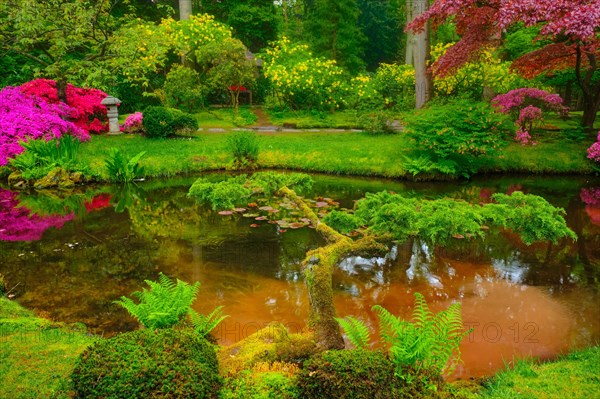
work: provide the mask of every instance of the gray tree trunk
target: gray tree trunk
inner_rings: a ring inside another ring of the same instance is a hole
[[[416,103],[416,108],[420,109],[429,101],[432,95],[432,82],[431,77],[427,70],[430,56],[429,29],[429,23],[427,23],[422,31],[414,35],[413,63],[415,70],[415,81]],[[425,12],[428,7],[428,0],[412,0],[412,16],[415,18]]]
[[[180,20],[189,20],[191,15],[192,15],[192,1],[190,0],[179,0],[179,8]]]
[[[414,35],[410,32],[406,32],[406,39],[405,60],[405,64],[409,65],[413,65],[414,41]],[[413,19],[412,6],[414,0],[406,0],[406,24],[410,23]]]

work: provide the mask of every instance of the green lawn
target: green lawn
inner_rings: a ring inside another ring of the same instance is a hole
[[[291,169],[338,174],[365,175],[392,177],[405,177],[404,156],[410,155],[408,139],[402,134],[373,136],[360,132],[300,132],[259,133],[260,146],[259,167]],[[80,152],[82,163],[90,166],[91,175],[102,179],[106,177],[104,162],[110,147],[117,147],[131,157],[141,150],[148,152],[141,162],[145,168],[147,177],[167,176],[226,168],[232,161],[226,149],[226,140],[228,133],[213,133],[201,132],[193,137],[155,140],[133,135],[109,136],[94,136],[92,141],[83,145]],[[512,142],[500,157],[485,159],[482,172],[574,173],[591,173],[593,164],[585,158],[587,147],[592,143],[591,139],[563,142],[551,138],[534,146],[523,146]]]
[[[67,326],[36,317],[30,312],[16,303],[0,297],[0,382],[0,398],[14,399],[25,398],[35,398],[66,397],[64,393],[68,379],[77,357],[88,345],[92,343],[93,339],[85,334],[85,329],[75,326]]]

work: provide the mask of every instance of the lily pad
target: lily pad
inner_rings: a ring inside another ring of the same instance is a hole
[[[290,228],[295,229],[301,228],[305,226],[306,226],[306,224],[301,222],[292,222],[294,223],[290,223],[289,226]]]
[[[330,205],[326,202],[320,201],[315,203],[315,207],[320,208],[327,207]]]
[[[271,211],[275,209],[270,206],[262,206],[258,208],[261,210],[264,211]]]
[[[258,224],[251,224],[250,227],[255,228],[260,227],[260,225]]]
[[[247,211],[246,210],[246,208],[235,208],[234,211],[239,213]]]
[[[243,217],[250,218],[254,218],[259,216],[259,214],[257,213],[246,213],[242,215]]]
[[[255,220],[260,221],[261,221],[267,220],[267,217],[263,216],[258,216],[260,217],[256,217]]]
[[[228,215],[232,215],[233,213],[233,211],[227,210],[223,211],[219,211],[218,214],[223,216]]]

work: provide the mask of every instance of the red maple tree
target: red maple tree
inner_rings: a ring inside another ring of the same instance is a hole
[[[574,67],[578,85],[582,89],[584,113],[582,122],[584,126],[592,127],[597,113],[600,108],[600,82],[592,77],[597,70],[600,57],[600,0],[435,0],[431,7],[407,26],[409,30],[418,31],[424,27],[427,21],[431,21],[434,27],[451,20],[455,23],[457,32],[462,38],[433,64],[433,70],[436,75],[443,76],[451,74],[467,62],[475,60],[483,48],[498,43],[505,29],[518,23],[522,23],[526,26],[540,26],[540,38],[552,42],[543,48],[526,54],[514,61],[513,67],[527,77],[533,77],[549,71]]]

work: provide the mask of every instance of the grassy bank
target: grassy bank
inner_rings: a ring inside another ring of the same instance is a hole
[[[260,144],[259,167],[291,169],[338,174],[391,177],[396,178],[409,177],[404,167],[405,157],[411,155],[408,139],[402,134],[373,136],[360,132],[282,132],[278,133],[259,133]],[[106,178],[104,162],[110,148],[115,146],[131,157],[141,150],[148,152],[141,162],[149,178],[226,168],[232,161],[226,147],[227,133],[200,133],[193,137],[162,140],[153,140],[131,135],[115,136],[97,136],[81,147],[82,162],[90,167],[91,174],[101,179]],[[487,173],[494,172],[511,173],[517,172],[540,173],[592,173],[592,163],[585,158],[587,148],[592,142],[588,140],[574,141],[560,141],[550,138],[534,146],[522,146],[513,142],[508,146],[502,156],[485,159],[481,172]]]
[[[94,340],[85,334],[81,328],[54,323],[36,316],[16,303],[0,297],[0,389],[0,398],[60,398],[67,397],[68,387],[68,378],[74,366],[75,358]],[[460,381],[448,385],[448,397],[476,399],[508,399],[515,398],[530,399],[589,398],[596,397],[600,392],[600,378],[597,373],[600,368],[600,347],[594,347],[574,352],[553,362],[538,364],[528,361],[518,362],[515,367],[502,372],[484,382],[482,386],[472,382],[466,383]]]
[[[68,326],[58,323],[54,323],[36,316],[16,303],[0,297],[0,382],[0,398],[39,398],[60,397],[77,357],[94,339],[85,334],[85,329],[80,326]]]

